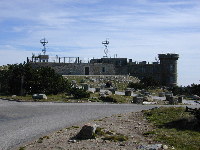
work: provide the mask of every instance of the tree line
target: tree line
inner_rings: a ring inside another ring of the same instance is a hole
[[[48,67],[33,68],[30,64],[12,64],[14,65],[9,65],[7,69],[0,70],[0,93],[3,94],[7,95],[12,94],[20,95],[29,94],[39,93],[52,94],[56,94],[65,92],[70,91],[71,85],[60,75],[56,73],[55,72],[52,68]]]
[[[184,87],[180,86],[171,87],[173,88],[169,89],[176,95],[188,95],[186,96],[192,95],[196,95],[200,96],[200,84],[192,84]]]

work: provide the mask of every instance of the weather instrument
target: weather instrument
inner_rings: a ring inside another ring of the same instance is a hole
[[[104,57],[107,57],[108,52],[108,48],[109,42],[107,38],[105,42],[104,40],[102,43],[105,47],[104,51],[105,55]]]
[[[45,38],[43,39],[41,39],[40,42],[43,46],[43,50],[42,51],[45,56],[46,51],[46,47],[45,47],[48,42]]]

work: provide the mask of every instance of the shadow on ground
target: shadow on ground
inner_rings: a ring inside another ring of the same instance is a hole
[[[198,121],[195,117],[191,117],[189,118],[185,118],[170,122],[163,124],[165,125],[159,126],[162,128],[176,128],[178,130],[187,130],[196,131],[200,131],[200,122],[198,122]]]

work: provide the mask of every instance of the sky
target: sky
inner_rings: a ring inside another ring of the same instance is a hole
[[[61,57],[80,57],[85,59],[92,58],[100,58],[104,56],[104,47],[101,42],[108,39],[110,43],[108,47],[109,51],[108,56],[113,58],[116,53],[118,57],[132,59],[135,61],[145,61],[153,62],[158,55],[164,53],[177,53],[180,57],[178,61],[178,85],[186,86],[193,83],[200,84],[200,20],[200,0],[41,0],[0,0],[0,65],[19,63],[26,61],[26,57],[31,57],[33,53],[36,54],[42,53],[42,47],[40,40],[45,37],[48,41],[46,54],[50,55],[51,58],[57,55]]]

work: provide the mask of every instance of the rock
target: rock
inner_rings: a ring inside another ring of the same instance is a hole
[[[144,96],[143,99],[143,101],[152,102],[153,102],[153,100],[152,96]]]
[[[173,94],[172,92],[165,92],[165,96],[169,95],[170,97],[174,95]]]
[[[183,99],[182,95],[181,97],[180,95],[178,98],[178,103],[182,103]]]
[[[47,99],[47,96],[44,94],[40,94],[38,95],[39,99]]]
[[[163,145],[162,147],[164,150],[168,149],[168,146],[167,145]]]
[[[80,85],[82,86],[82,88],[87,91],[89,89],[89,85],[84,83]]]
[[[112,92],[108,90],[107,89],[104,93],[107,95],[112,95]]]
[[[170,97],[174,96],[171,94],[165,94],[166,100],[169,101],[170,99]]]
[[[16,97],[16,95],[12,95],[12,98]]]
[[[197,95],[193,95],[192,98],[194,100],[200,100],[200,97]]]
[[[145,97],[146,96],[149,96],[151,94],[148,92],[144,92]]]
[[[100,92],[100,88],[95,88],[95,92]]]
[[[138,148],[138,149],[143,150],[158,150],[162,148],[162,144],[153,144],[149,145],[140,145]]]
[[[124,143],[120,143],[119,146],[125,146],[125,144]]]
[[[159,97],[165,97],[165,92],[160,92],[159,95]]]
[[[103,84],[99,87],[102,89],[106,88],[105,87],[105,84]]]
[[[143,104],[143,97],[133,97],[133,101],[132,102],[136,104]]]
[[[32,97],[34,99],[47,99],[47,96],[44,94],[33,94]]]
[[[126,92],[125,90],[125,96],[131,96],[131,90],[127,90]]]
[[[71,83],[73,84],[77,84],[76,80],[72,80]]]
[[[71,139],[69,140],[68,141],[68,142],[75,143],[76,143],[76,140],[72,139]]]
[[[115,90],[116,89],[112,88],[107,89],[113,93],[111,94],[115,94]]]
[[[91,139],[96,138],[94,136],[95,130],[96,132],[97,125],[95,124],[86,124],[86,126],[85,124],[77,135],[76,138],[79,139],[83,140],[86,139]]]
[[[102,92],[103,93],[98,94],[101,96],[99,97],[105,98],[107,95],[106,94]]]
[[[175,100],[175,96],[174,98],[173,96],[169,98],[169,103],[170,105],[174,105],[178,104],[178,100],[176,98]]]

